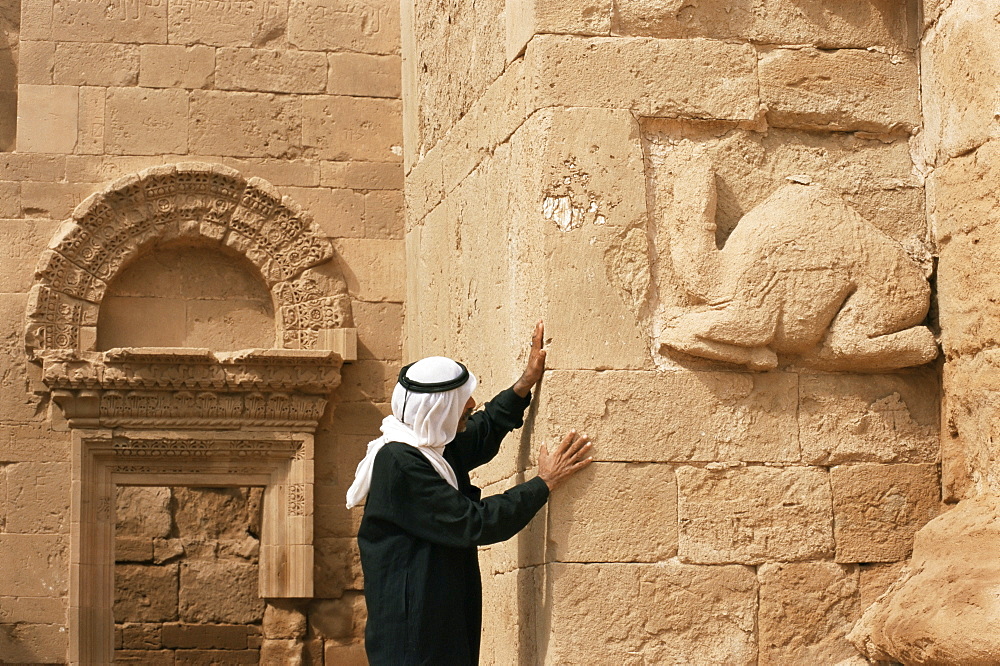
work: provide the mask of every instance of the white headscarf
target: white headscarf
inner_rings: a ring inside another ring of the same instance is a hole
[[[383,435],[368,444],[366,455],[357,466],[355,479],[347,493],[347,508],[354,508],[367,497],[370,488],[374,458],[386,442],[397,441],[417,448],[446,482],[457,489],[458,485],[454,471],[443,456],[444,447],[454,439],[465,406],[477,385],[477,378],[470,372],[468,381],[453,390],[435,393],[425,393],[408,390],[397,382],[392,395],[391,404],[393,414],[384,419],[380,429]],[[420,383],[441,383],[459,378],[463,368],[451,359],[437,356],[423,359],[413,364],[406,373],[406,378]]]

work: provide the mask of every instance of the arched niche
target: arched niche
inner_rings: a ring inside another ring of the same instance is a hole
[[[333,249],[304,211],[267,182],[218,165],[191,163],[151,168],[116,181],[81,203],[61,227],[40,260],[26,315],[27,357],[41,366],[41,380],[73,430],[70,550],[70,663],[111,663],[113,656],[114,544],[114,501],[116,485],[265,486],[258,593],[265,598],[311,598],[313,591],[313,435],[333,390],[339,385],[342,362],[355,359],[356,339],[346,287],[333,259]],[[227,351],[186,347],[97,348],[98,315],[109,286],[124,269],[161,248],[214,248],[253,266],[273,299],[274,343],[268,348]]]

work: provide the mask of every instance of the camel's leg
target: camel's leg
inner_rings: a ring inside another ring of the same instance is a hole
[[[924,326],[916,326],[892,333],[867,338],[864,332],[854,328],[837,326],[835,321],[823,343],[815,352],[804,359],[818,366],[833,370],[856,370],[877,372],[921,365],[934,359],[939,351],[932,332]]]
[[[767,370],[777,366],[777,356],[767,345],[773,336],[774,326],[760,325],[760,317],[755,317],[756,313],[743,311],[739,314],[733,314],[738,308],[690,313],[681,317],[676,326],[664,330],[660,337],[661,344],[694,356],[747,366],[756,370]],[[720,338],[716,331],[734,333],[730,339]]]

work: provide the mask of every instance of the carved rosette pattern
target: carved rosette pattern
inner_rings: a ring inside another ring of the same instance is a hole
[[[305,211],[269,183],[259,178],[244,179],[237,171],[216,164],[184,163],[150,168],[118,180],[80,204],[62,226],[39,261],[27,313],[26,346],[31,356],[40,350],[64,349],[90,352],[95,346],[97,312],[109,284],[123,266],[159,243],[177,238],[197,238],[235,250],[254,264],[271,290],[279,316],[276,344],[289,349],[313,349],[323,337],[317,331],[352,326],[350,304],[342,278],[322,281],[302,276],[309,269],[329,263],[334,254],[332,246]]]

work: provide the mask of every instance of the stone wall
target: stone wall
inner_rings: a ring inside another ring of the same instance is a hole
[[[343,508],[348,477],[387,409],[387,395],[400,365],[404,280],[398,9],[394,3],[375,1],[342,9],[311,0],[270,0],[258,3],[141,2],[104,4],[26,0],[4,26],[8,67],[0,66],[0,145],[10,151],[0,154],[0,431],[0,559],[18,564],[0,580],[0,661],[64,663],[73,628],[67,624],[70,571],[71,432],[24,351],[25,315],[38,259],[76,205],[117,178],[157,165],[193,161],[235,168],[244,178],[263,177],[313,218],[322,236],[332,241],[358,332],[358,360],[343,367],[342,383],[315,437],[315,601],[290,608],[285,600],[268,605],[263,618],[263,650],[279,661],[308,648],[311,659],[340,663],[357,658],[364,611],[353,536],[358,518]],[[280,314],[249,263],[215,246],[182,242],[152,248],[121,274],[103,304],[97,335],[101,349],[123,345],[205,346],[220,350],[248,346],[273,346],[273,322]],[[16,96],[17,128],[11,111]]]
[[[916,3],[741,2],[609,3],[510,2],[490,5],[403,3],[404,117],[407,211],[407,358],[442,352],[468,362],[481,378],[480,400],[514,380],[524,362],[532,321],[545,318],[549,366],[523,431],[476,477],[490,494],[531,476],[537,448],[575,426],[594,437],[596,463],[554,495],[546,511],[513,541],[484,549],[485,663],[707,663],[835,663],[858,655],[845,636],[865,608],[894,580],[911,551],[914,532],[940,511],[938,377],[930,361],[937,353],[926,323],[932,243],[925,217],[923,164],[920,160]],[[885,333],[885,345],[865,346]]]

